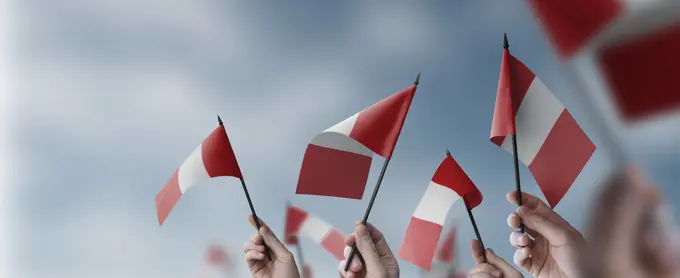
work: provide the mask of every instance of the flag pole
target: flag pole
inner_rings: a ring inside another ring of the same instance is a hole
[[[471,210],[466,199],[465,200],[465,196],[461,196],[465,204],[466,209],[468,213],[472,225],[477,238],[482,248],[483,256],[485,264],[487,261],[488,263],[485,252],[485,248],[480,234],[475,220]],[[451,154],[447,147],[446,152],[447,157],[451,157]]]
[[[366,224],[370,213],[378,193],[381,184],[388,165],[391,158],[386,158],[383,165],[375,187],[361,223],[364,225]],[[356,242],[352,247],[351,251],[347,259],[346,264],[344,268],[345,272],[349,270],[350,263],[355,255],[357,248],[356,249]],[[412,83],[417,87],[419,84],[420,79],[421,73],[419,72],[416,77],[415,81]]]
[[[297,256],[299,260],[300,266],[301,266],[300,271],[302,273],[304,273],[304,268],[305,266],[303,258],[302,248],[301,248],[299,239],[298,237],[298,241],[296,245],[296,250]],[[308,277],[301,277],[304,278],[310,278]]]
[[[260,227],[261,229],[261,224],[257,215],[255,211],[254,206],[252,202],[245,182],[242,174],[241,173],[240,181],[245,194],[247,200],[257,228],[259,234]],[[271,254],[270,254],[268,246],[263,242],[265,249],[265,254],[267,258],[267,259],[271,261]],[[223,123],[219,115],[217,116],[218,120],[218,124],[223,127]]]
[[[516,196],[518,203],[518,207],[522,205],[522,195],[520,179],[519,166],[518,152],[517,141],[517,130],[515,127],[515,133],[511,135],[513,148],[514,166],[515,177],[516,189],[517,193]],[[509,51],[509,44],[506,33],[504,33],[504,43],[503,45],[504,49]],[[524,234],[524,227],[523,223],[520,223],[520,232]],[[513,123],[515,120],[513,114]],[[512,95],[511,98],[512,101]]]

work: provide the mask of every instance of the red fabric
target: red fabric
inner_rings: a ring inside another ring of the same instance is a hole
[[[448,231],[446,236],[439,248],[436,255],[436,259],[442,262],[448,263],[452,263],[454,258],[455,233],[455,228]]]
[[[296,194],[301,194],[338,197],[356,199],[362,199],[370,170],[370,166],[372,161],[371,157],[349,152],[318,146],[313,144],[309,144],[304,156],[297,187]]]
[[[505,50],[503,55],[495,106],[493,117],[490,140],[497,145],[501,146],[505,138],[505,136],[515,134],[516,130],[512,101],[511,84],[510,55],[508,50]]]
[[[607,83],[611,86],[612,96],[622,115],[625,119],[630,121],[642,119],[662,113],[680,109],[680,87],[677,83],[680,79],[680,72],[677,67],[680,63],[680,23],[676,25],[636,38],[629,42],[613,44],[602,49],[598,57]]]
[[[516,134],[515,117],[520,105],[524,98],[536,75],[519,60],[510,54],[508,50],[504,50],[497,94],[490,139],[496,145],[501,146],[505,140],[505,136]]]
[[[337,259],[340,261],[344,259],[344,247],[345,249],[344,236],[340,232],[333,228],[326,236],[323,241],[321,245]]]
[[[228,256],[226,252],[222,246],[217,245],[213,245],[209,247],[207,255],[207,261],[212,264],[219,265],[227,265],[228,263]]]
[[[179,170],[178,168],[170,179],[157,195],[155,199],[156,201],[157,217],[159,222],[159,226],[162,226],[167,217],[178,201],[182,194],[178,182],[178,174]]]
[[[569,112],[565,109],[559,117],[539,151],[529,167],[529,169],[547,200],[550,206],[554,208],[567,192],[586,164],[594,152],[596,147],[579,126]]]
[[[415,265],[424,269],[430,270],[437,246],[443,227],[435,223],[429,222],[412,216],[401,246],[399,249],[397,256]]]
[[[433,176],[432,181],[438,184],[449,188],[455,191],[460,196],[465,199],[465,200],[469,210],[481,204],[483,198],[481,193],[479,190],[453,158],[452,156],[447,156],[441,163]]]
[[[579,0],[557,1],[535,0],[527,0],[533,9],[542,26],[546,29],[547,35],[557,49],[558,53],[562,59],[573,56],[577,52],[591,39],[623,12],[623,8],[621,0]]]
[[[292,206],[288,206],[286,216],[285,227],[284,240],[286,244],[298,244],[298,239],[297,234],[302,226],[308,215],[305,211],[299,208]]]
[[[360,112],[356,122],[349,136],[354,139],[384,158],[390,158],[391,156],[402,128],[417,87],[413,85],[384,99]]]
[[[227,176],[242,178],[242,175],[237,161],[231,145],[225,130],[224,126],[220,125],[205,139],[201,145],[202,151],[202,157],[205,168],[210,177]]]

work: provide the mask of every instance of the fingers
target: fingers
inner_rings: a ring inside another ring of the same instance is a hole
[[[477,264],[470,272],[470,277],[485,277],[490,276],[498,278],[502,277],[502,272],[498,269],[491,265],[487,263],[480,263],[482,264]]]
[[[380,256],[387,255],[392,255],[393,253],[390,248],[385,238],[381,232],[376,227],[371,224],[367,222],[365,225],[374,244],[378,253]],[[362,224],[358,220],[354,226]]]
[[[492,249],[486,249],[486,255],[489,263],[501,271],[506,276],[511,273],[518,274],[519,272],[513,267],[504,260],[496,255],[493,251]]]
[[[520,248],[515,251],[513,258],[513,262],[518,266],[527,271],[531,268],[532,262],[531,257],[530,259],[531,253],[531,249],[526,247],[522,248]]]
[[[512,232],[509,239],[510,243],[516,248],[530,247],[533,242],[527,235],[519,232]]]
[[[552,208],[545,204],[542,200],[535,196],[524,192],[522,192],[522,206],[525,206],[536,213],[556,223],[566,222],[560,215],[554,212]],[[511,203],[517,205],[517,191],[512,190],[506,194],[506,199]]]
[[[243,249],[244,253],[247,253],[248,251],[255,250],[259,252],[265,252],[265,248],[263,244],[262,246],[262,237],[258,234],[253,234],[255,235],[251,236],[250,240],[245,243]]]
[[[257,262],[257,261],[261,261],[265,259],[265,254],[256,250],[251,250],[247,252],[246,251],[245,257],[247,265],[250,266]]]
[[[509,227],[515,229],[519,229],[522,223],[522,221],[519,215],[515,212],[513,212],[508,216],[507,221]],[[539,235],[533,230],[525,226],[525,233],[530,235],[535,238],[535,237]]]
[[[355,228],[356,242],[357,249],[360,253],[365,262],[367,271],[375,272],[376,277],[380,277],[385,270],[381,265],[377,251],[375,246],[366,226],[364,225],[359,225]]]
[[[471,240],[470,242],[470,246],[472,253],[473,260],[475,261],[475,264],[480,264],[484,263],[484,251],[481,246],[481,245],[478,240]]]
[[[347,271],[344,270],[346,262],[346,259],[341,261],[340,262],[338,266],[338,270],[340,273],[342,277],[349,278],[355,278],[357,277],[357,273],[351,270]]]
[[[283,257],[292,256],[288,250],[283,243],[281,243],[274,233],[269,228],[265,223],[265,222],[258,218],[260,225],[259,233],[264,241],[271,249],[277,256],[279,258]],[[255,222],[255,218],[251,215],[249,215],[248,219],[250,223],[253,227],[257,227],[257,223]]]
[[[533,210],[528,207],[523,205],[517,209],[517,213],[522,219],[523,224],[546,238],[551,245],[564,245],[569,243],[569,229],[559,225]]]
[[[355,253],[355,255],[352,259],[349,270],[353,272],[358,272],[362,270],[363,268],[360,257],[360,254]],[[344,250],[345,263],[351,252],[352,247],[348,246],[346,246]],[[343,264],[342,266],[344,271],[344,269],[345,265]]]

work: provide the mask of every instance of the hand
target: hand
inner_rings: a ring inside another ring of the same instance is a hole
[[[536,277],[579,277],[577,265],[579,258],[579,248],[586,243],[579,231],[574,228],[540,199],[535,196],[522,192],[522,206],[518,207],[517,212],[510,214],[507,221],[509,226],[515,229],[519,228],[522,222],[525,226],[526,235],[519,232],[512,232],[510,236],[510,242],[516,249],[513,260],[515,264]],[[506,197],[510,203],[517,205],[516,191],[510,191]],[[527,234],[531,236],[532,240]]]
[[[345,239],[346,246],[344,250],[345,260],[341,261],[338,267],[342,276],[346,278],[399,278],[399,267],[396,259],[394,255],[381,232],[371,224],[362,225],[358,220],[354,233],[349,235]],[[351,246],[356,243],[357,251],[350,265],[349,271],[344,271],[346,260],[351,250]]]
[[[476,264],[476,265],[470,272],[470,278],[485,278],[489,277],[496,278],[518,278],[524,276],[518,271],[501,258],[496,256],[492,249],[488,248],[486,250],[486,255],[488,262],[484,263],[483,251],[481,246],[477,240],[472,240],[470,244],[472,252],[472,256]]]
[[[259,229],[259,233],[252,235],[249,241],[244,244],[245,259],[252,277],[259,278],[300,278],[298,270],[292,254],[278,239],[267,225],[260,219],[261,228]],[[272,260],[267,260],[265,253],[265,242],[269,248]],[[253,227],[256,227],[254,219],[251,214],[248,220]]]
[[[592,244],[586,247],[582,264],[584,273],[591,277],[668,277],[679,277],[680,271],[677,263],[680,259],[680,248],[678,244],[678,233],[670,217],[662,217],[663,209],[658,189],[644,180],[639,169],[629,167],[621,170],[606,183],[596,204],[594,212],[591,217],[588,233],[591,239]]]

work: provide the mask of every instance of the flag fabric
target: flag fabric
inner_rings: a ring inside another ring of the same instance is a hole
[[[574,68],[576,73],[591,93],[604,93],[625,121],[631,122],[677,110],[680,106],[680,95],[677,91],[677,81],[680,77],[677,67],[680,62],[680,12],[680,4],[676,1],[598,0],[543,1],[539,0],[527,0],[563,62],[574,65],[584,60],[589,67],[595,66],[595,74],[580,68]]]
[[[417,86],[413,85],[388,97],[317,135],[308,145],[304,155],[296,192],[298,194],[329,196],[356,199],[362,199],[372,160],[373,152],[387,159],[390,158],[402,128]]]
[[[428,271],[422,270],[420,277],[423,278],[453,278],[455,273],[458,271],[458,265],[454,261],[455,235],[455,228],[451,228],[446,234],[446,235],[440,244],[438,248],[430,270]]]
[[[332,254],[336,259],[340,260],[344,259],[344,235],[339,231],[321,219],[295,206],[288,206],[286,216],[284,239],[287,244],[298,244],[298,236],[302,235],[311,239]]]
[[[593,143],[562,104],[530,69],[523,64],[520,60],[511,55],[505,49],[501,70],[501,80],[499,84],[497,100],[510,98],[512,105],[512,113],[494,114],[490,139],[495,144],[512,153],[513,149],[512,138],[507,132],[497,132],[501,130],[510,130],[497,125],[506,124],[513,121],[505,118],[514,116],[514,125],[516,132],[518,157],[529,169],[551,207],[555,207],[566,193],[591,157],[596,148]],[[499,111],[498,107],[506,105],[509,101],[503,100],[499,105],[497,101],[495,113]],[[504,76],[509,76],[510,82],[503,82]]]
[[[224,126],[220,125],[198,146],[175,172],[171,178],[156,196],[156,201],[157,215],[159,223],[162,226],[168,215],[180,198],[189,188],[202,181],[211,178],[222,176],[229,176],[243,178],[234,153],[226,133]]]
[[[472,209],[482,203],[482,194],[461,168],[451,156],[447,156],[439,166],[427,188],[410,221],[404,238],[398,253],[399,257],[424,269],[430,270],[434,258],[437,245],[448,213],[453,204],[463,197],[467,209]]]

